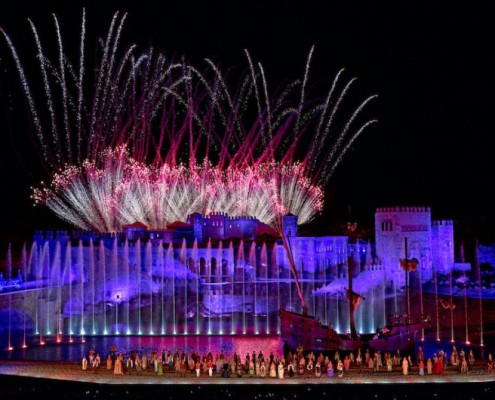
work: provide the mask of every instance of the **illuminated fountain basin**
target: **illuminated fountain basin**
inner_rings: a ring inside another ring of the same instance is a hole
[[[279,308],[285,308],[300,311],[293,279],[289,271],[278,266],[272,244],[240,241],[234,244],[230,241],[212,246],[210,241],[199,249],[197,243],[165,244],[161,242],[120,241],[114,236],[109,236],[97,242],[65,240],[34,242],[30,249],[23,248],[19,276],[23,278],[18,289],[0,293],[1,330],[5,332],[0,343],[2,348],[21,348],[25,346],[63,342],[78,342],[93,336],[232,335],[259,335],[265,337],[279,333]],[[325,305],[325,298],[314,299],[311,291],[326,283],[325,269],[300,275],[306,301],[312,303],[314,312],[324,321],[330,321],[333,310]]]

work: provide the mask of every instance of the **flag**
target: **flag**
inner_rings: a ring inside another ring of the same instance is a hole
[[[361,299],[365,300],[365,298],[359,294],[346,288],[346,298],[352,302],[353,310],[353,312],[356,312],[357,309],[361,300]]]
[[[400,265],[403,270],[406,270],[406,264],[407,266],[407,270],[408,272],[412,272],[416,270],[418,265],[419,265],[419,261],[415,258],[411,258],[413,259],[400,259]]]

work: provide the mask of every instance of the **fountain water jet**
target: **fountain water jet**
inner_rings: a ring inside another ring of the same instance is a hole
[[[256,243],[253,241],[250,246],[248,262],[248,267],[251,276],[251,271],[253,271],[252,277],[250,276],[253,288],[250,293],[253,293],[253,303],[252,305],[253,309],[253,313],[255,334],[259,334],[258,319],[258,313],[257,306],[258,308],[257,299],[257,275],[256,270],[257,272],[256,255]]]
[[[69,333],[69,340],[72,344],[73,339],[72,337],[73,333],[72,324],[73,324],[72,317],[73,297],[72,292],[73,294],[73,285],[72,262],[72,248],[70,242],[67,242],[65,254],[64,269],[64,278],[66,278],[61,281],[68,283],[69,289],[69,303],[68,301],[69,309],[69,329],[68,327]],[[65,312],[64,315],[65,318]]]
[[[233,244],[231,240],[229,243],[227,259],[228,266],[231,277],[231,297],[230,295],[231,300],[230,305],[232,313],[231,316],[231,334],[235,333],[234,303],[235,287],[235,274],[234,253]]]
[[[163,242],[161,239],[158,244],[157,254],[158,266],[158,270],[160,271],[161,279],[160,277],[161,287],[160,293],[161,295],[160,309],[161,315],[161,334],[164,335],[166,331],[166,326],[164,310],[165,298],[164,276],[165,272],[164,265]]]
[[[145,277],[149,278],[148,282],[149,286],[149,334],[152,335],[154,334],[153,327],[153,294],[154,290],[153,285],[152,257],[152,245],[151,241],[146,242],[145,254],[145,258],[144,269]]]
[[[218,284],[220,297],[221,301],[220,302],[220,313],[219,330],[218,334],[223,334],[223,323],[224,303],[223,298],[224,300],[223,279],[223,244],[220,240],[218,247],[216,259],[216,275],[215,279],[217,284]],[[218,293],[217,294],[218,297]]]
[[[81,340],[84,340],[85,331],[84,326],[84,319],[85,303],[84,301],[85,297],[85,293],[84,289],[85,285],[84,266],[83,244],[80,239],[78,245],[77,260],[78,270],[79,288],[79,292],[80,316],[80,328],[79,332],[81,336]]]
[[[103,240],[100,240],[99,247],[98,268],[101,274],[102,289],[101,298],[102,305],[103,325],[103,334],[106,335],[108,334],[107,325],[107,317],[106,313],[107,309],[106,299],[107,289],[107,277],[106,270],[105,249]]]
[[[196,334],[200,334],[200,322],[199,317],[200,319],[199,310],[199,295],[200,289],[199,291],[200,270],[199,266],[200,267],[198,260],[198,243],[197,239],[195,239],[193,244],[192,251],[192,255],[193,267],[195,268],[194,272],[196,276]]]
[[[187,289],[188,287],[187,282],[188,278],[187,274],[187,270],[185,270],[184,281],[184,334],[188,335],[188,304]],[[186,255],[187,247],[185,238],[183,238],[181,248],[179,254],[179,261],[185,268],[186,264]]]
[[[132,294],[131,287],[131,269],[129,259],[129,243],[127,237],[124,242],[123,257],[123,262],[122,264],[123,274],[125,278],[125,282],[127,290],[127,300],[125,304],[126,326],[126,334],[129,335],[131,334],[130,313],[130,306],[131,292]]]
[[[211,316],[212,312],[211,301],[212,297],[211,274],[211,237],[208,240],[206,251],[205,269],[207,286],[208,302],[208,328],[207,333],[211,335]]]
[[[245,267],[246,265],[244,253],[244,243],[241,239],[239,247],[237,263],[237,269],[241,271],[242,275],[241,280],[242,278],[242,314],[243,318],[242,329],[242,333],[246,335],[246,311],[245,307],[246,297],[246,292],[245,288],[246,282],[246,272]]]
[[[266,282],[264,286],[265,294],[266,319],[266,323],[265,330],[266,334],[269,334],[270,329],[269,328],[269,302],[268,291],[269,293],[268,286],[268,264],[267,249],[266,242],[264,242],[261,248],[260,257],[260,265],[263,271],[259,274],[264,277]]]
[[[135,245],[135,272],[137,277],[138,297],[138,306],[137,304],[138,312],[138,334],[142,336],[142,324],[141,320],[142,316],[142,309],[141,311],[142,301],[141,299],[142,295],[142,276],[141,253],[141,243],[139,238],[138,238]]]
[[[166,256],[166,268],[172,270],[172,316],[173,316],[172,320],[173,334],[177,334],[176,317],[176,310],[175,287],[175,279],[174,256],[174,252],[173,247],[171,242],[169,244]]]

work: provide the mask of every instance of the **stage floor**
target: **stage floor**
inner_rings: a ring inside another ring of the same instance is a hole
[[[399,384],[431,384],[491,382],[495,382],[495,372],[488,373],[483,365],[479,364],[471,369],[468,374],[461,374],[457,371],[448,371],[442,375],[419,376],[414,368],[411,375],[403,376],[399,371],[389,372],[384,370],[373,373],[365,369],[360,370],[352,369],[341,378],[311,378],[298,376],[281,380],[277,378],[251,378],[245,375],[241,378],[233,376],[228,379],[223,379],[217,374],[211,378],[204,375],[198,378],[189,372],[183,378],[172,372],[164,372],[164,376],[158,376],[152,372],[143,372],[141,376],[134,372],[120,376],[115,376],[101,366],[96,373],[92,370],[82,371],[79,363],[67,362],[56,362],[0,360],[0,375],[63,381],[112,385],[250,385],[340,385],[371,384],[376,385]]]

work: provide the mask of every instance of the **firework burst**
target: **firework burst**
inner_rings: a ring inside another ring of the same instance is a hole
[[[299,223],[309,222],[323,207],[322,189],[353,142],[374,120],[363,120],[362,111],[375,96],[370,96],[356,106],[342,106],[356,78],[343,81],[344,70],[337,73],[325,95],[310,96],[309,76],[313,47],[310,51],[302,79],[290,83],[275,95],[270,93],[263,66],[246,53],[247,72],[231,82],[211,60],[206,60],[206,68],[200,69],[183,60],[174,62],[152,48],[139,52],[134,44],[120,51],[120,40],[126,16],[115,13],[105,38],[101,39],[93,77],[86,71],[85,16],[83,11],[78,62],[72,63],[65,54],[59,21],[53,16],[59,52],[54,61],[45,54],[35,24],[29,21],[38,53],[40,78],[46,98],[37,100],[13,42],[5,31],[1,31],[12,54],[33,120],[39,148],[52,172],[47,183],[42,183],[33,189],[34,203],[46,206],[61,218],[80,228],[102,231],[119,231],[124,224],[141,221],[152,227],[164,227],[168,222],[185,219],[189,213],[225,212],[231,215],[250,215],[279,229],[280,216],[288,212],[299,216]],[[46,108],[38,107],[42,100]]]

